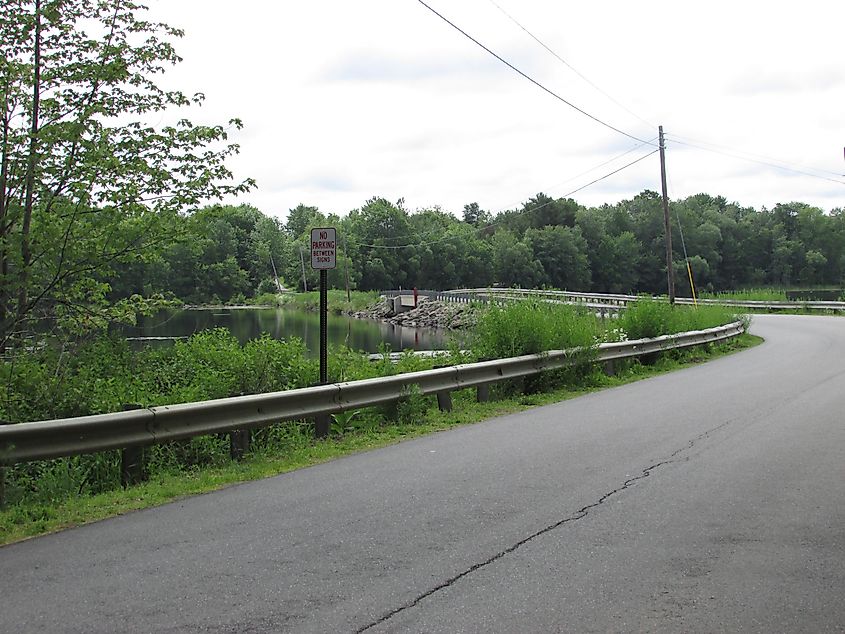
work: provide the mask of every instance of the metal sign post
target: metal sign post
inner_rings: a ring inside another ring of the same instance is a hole
[[[325,385],[327,382],[327,270],[320,270],[320,384]]]
[[[312,269],[320,270],[320,384],[324,385],[328,382],[327,375],[327,270],[336,268],[336,228],[314,228],[311,232],[311,263]],[[329,431],[329,422],[327,416],[317,417],[315,429],[315,436],[320,437],[328,436]]]

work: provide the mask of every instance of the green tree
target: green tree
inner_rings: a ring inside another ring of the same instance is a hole
[[[628,224],[616,222],[617,216],[613,208],[605,207],[579,211],[576,218],[576,226],[580,231],[586,242],[592,282],[591,289],[598,292],[629,293],[637,290],[639,281],[637,268],[642,257],[642,249],[633,232],[619,228]]]
[[[578,204],[572,199],[554,199],[542,193],[538,193],[535,197],[529,200],[523,207],[523,215],[527,220],[528,226],[535,228],[541,228],[549,226],[561,226],[574,227],[577,212],[579,208]]]
[[[285,227],[289,236],[293,239],[299,239],[306,235],[310,236],[310,229],[326,225],[326,218],[316,207],[299,204],[295,208],[290,210]]]
[[[482,227],[488,224],[491,220],[491,215],[489,212],[482,210],[477,202],[464,205],[463,211],[463,222],[471,225],[475,227]]]
[[[538,287],[542,282],[544,274],[542,265],[535,258],[530,246],[516,238],[512,232],[505,230],[499,230],[492,236],[493,268],[495,281],[503,286],[510,287],[516,286],[526,288]]]
[[[276,219],[261,215],[249,235],[247,248],[248,254],[248,270],[251,283],[256,290],[262,281],[269,281],[274,291],[276,276],[284,279],[283,266],[289,240],[283,230],[280,222]]]
[[[542,229],[529,229],[525,235],[525,242],[530,246],[535,258],[544,269],[544,283],[557,288],[580,291],[589,290],[591,279],[586,242],[578,229],[560,226],[548,226]]]
[[[349,215],[349,244],[350,254],[360,270],[360,290],[384,290],[401,286],[407,287],[414,284],[408,273],[419,269],[414,246],[418,241],[410,223],[408,213],[399,205],[395,205],[383,198],[376,197],[371,199],[359,210],[352,210]]]
[[[67,326],[82,326],[95,314],[108,319],[107,280],[119,265],[135,260],[170,238],[168,218],[197,206],[203,200],[245,191],[253,182],[234,183],[224,160],[238,149],[227,141],[229,127],[240,128],[238,119],[224,125],[195,125],[186,119],[159,128],[151,123],[204,99],[159,87],[153,79],[179,59],[171,42],[183,32],[143,18],[143,6],[130,0],[6,0],[0,19],[0,224],[0,341],[4,342],[34,317],[63,318]]]
[[[642,257],[639,261],[638,266],[639,292],[667,292],[664,232],[662,204],[660,195],[650,190],[645,190],[629,201],[624,201],[619,204],[624,209],[631,219],[632,225],[631,229],[637,240],[642,246]]]
[[[825,255],[818,251],[811,249],[805,253],[804,262],[804,266],[800,273],[800,279],[803,285],[821,285],[824,281],[824,274],[828,261]]]
[[[612,293],[633,293],[637,291],[639,282],[637,270],[642,256],[642,249],[633,233],[627,231],[615,236],[608,235],[600,250],[602,265],[601,271],[592,270],[593,276],[601,275],[602,291]],[[594,285],[598,281],[594,279]]]

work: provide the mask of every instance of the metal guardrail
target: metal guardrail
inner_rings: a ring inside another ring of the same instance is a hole
[[[574,304],[587,308],[603,317],[618,312],[620,306],[611,304],[606,301],[600,301],[590,302],[588,298],[578,298],[579,294],[560,291],[546,291],[522,289],[512,289],[495,288],[491,289],[464,289],[444,291],[417,291],[418,297],[440,302],[466,304],[473,303],[495,303],[500,304],[528,297],[539,297],[546,301],[554,303]],[[400,295],[407,297],[412,296],[413,290],[395,290],[383,291],[381,295],[388,298],[394,298]]]
[[[479,296],[474,290],[464,292],[459,290],[451,291],[416,290],[418,297],[436,301],[467,304],[475,302],[488,303],[487,298]],[[393,298],[400,295],[407,296],[412,296],[415,291],[407,289],[381,291],[380,295],[389,298]]]
[[[490,384],[572,365],[582,358],[579,350],[559,350],[546,353],[467,364],[377,378],[262,394],[226,398],[201,402],[154,407],[106,414],[0,426],[0,465],[10,465],[22,462],[139,446],[222,432],[238,432],[289,420],[309,419],[349,410],[396,401],[415,388],[423,395],[437,394],[441,408],[451,408],[450,391],[473,387],[486,389]],[[590,358],[591,362],[606,362],[728,339],[744,332],[742,322],[736,322],[722,327],[648,339],[601,344]]]
[[[713,305],[719,305],[731,307],[754,308],[769,310],[814,310],[835,312],[840,311],[845,311],[845,302],[833,301],[770,301],[748,300],[713,299],[700,299],[696,300],[698,304]],[[676,302],[683,304],[690,305],[694,303],[691,298],[676,298]]]
[[[407,355],[418,358],[432,359],[443,358],[447,358],[451,356],[451,351],[447,350],[439,349],[437,350],[409,350],[401,352],[377,353],[367,354],[367,360],[374,362],[383,361],[386,359],[392,363],[397,363]],[[469,354],[470,350],[460,350],[460,354]]]
[[[566,303],[582,305],[592,308],[612,306],[617,310],[625,308],[629,303],[635,302],[641,297],[632,295],[571,292],[573,291],[494,288],[479,288],[477,289],[459,289],[454,292],[462,296],[475,295],[482,298],[501,297],[544,297],[559,298]],[[714,299],[694,299],[685,297],[676,297],[676,303],[684,305],[702,304],[765,310],[771,311],[784,310],[830,311],[832,312],[845,311],[845,302],[837,301],[773,301]]]

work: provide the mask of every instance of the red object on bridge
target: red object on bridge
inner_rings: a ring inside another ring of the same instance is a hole
[[[416,287],[413,288],[414,308],[418,307],[417,306],[418,294],[418,291]]]

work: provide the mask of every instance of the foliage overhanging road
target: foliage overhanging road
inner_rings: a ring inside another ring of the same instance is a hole
[[[845,321],[837,317],[757,316],[752,331],[768,339],[762,346],[690,369],[252,483],[0,549],[0,632],[200,632],[715,631],[840,631],[845,623],[845,420]]]

